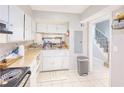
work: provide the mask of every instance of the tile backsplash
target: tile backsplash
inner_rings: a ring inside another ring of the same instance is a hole
[[[0,60],[1,58],[1,57],[7,54],[17,47],[17,46],[22,45],[22,44],[26,47],[33,43],[33,41],[23,41],[25,42],[20,42],[16,43],[18,42],[12,43],[3,43],[5,44],[1,43],[0,44]]]

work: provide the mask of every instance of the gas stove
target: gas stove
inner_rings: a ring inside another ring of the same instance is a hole
[[[30,76],[31,72],[30,73],[30,68],[28,67],[15,67],[17,68],[12,68],[0,69],[0,87],[18,87],[26,76],[28,73],[29,75],[25,82],[22,86],[24,86],[27,80]]]

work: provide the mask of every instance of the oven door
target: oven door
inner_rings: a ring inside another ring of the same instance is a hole
[[[28,87],[28,83],[30,79],[31,73],[27,73],[20,83],[19,86],[20,87]]]

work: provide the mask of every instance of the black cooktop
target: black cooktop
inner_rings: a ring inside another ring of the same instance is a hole
[[[15,67],[17,68],[12,68],[0,69],[0,87],[15,87],[19,86],[20,83],[23,79],[27,73],[31,73],[30,70],[30,68],[28,67]]]

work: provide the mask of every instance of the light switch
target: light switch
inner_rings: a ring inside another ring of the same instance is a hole
[[[115,45],[113,48],[113,52],[118,52],[118,49]]]

